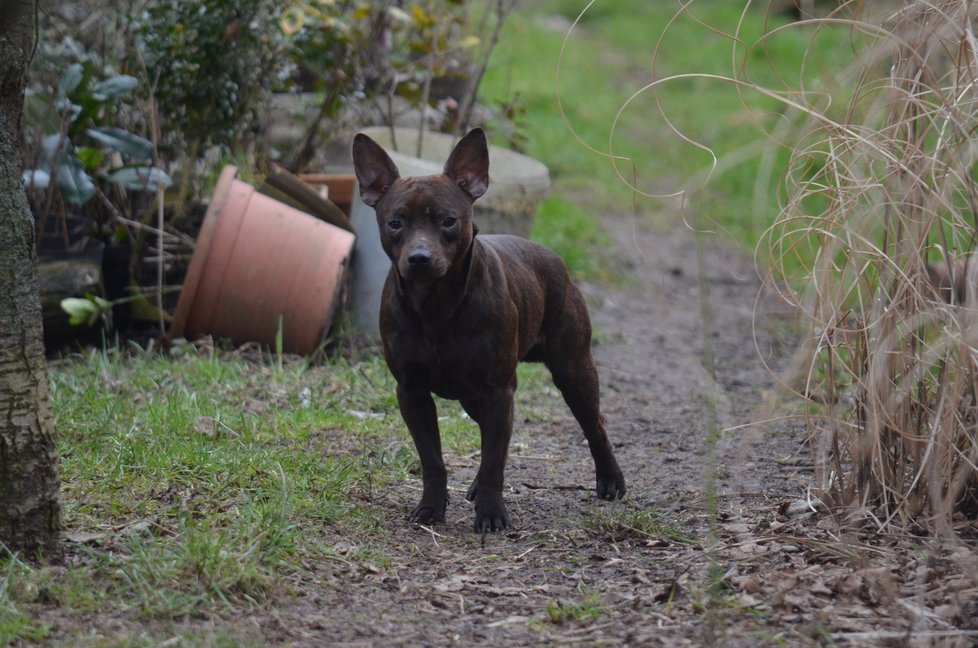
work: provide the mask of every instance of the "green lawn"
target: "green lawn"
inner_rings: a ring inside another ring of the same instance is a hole
[[[806,88],[825,88],[824,81],[852,58],[847,29],[823,29],[817,33],[794,27],[760,41],[761,35],[788,24],[786,16],[767,18],[762,6],[744,13],[741,3],[718,0],[694,2],[690,11],[672,21],[679,3],[641,0],[597,0],[571,31],[571,23],[588,3],[583,0],[549,0],[518,10],[509,20],[483,84],[482,95],[492,103],[505,103],[517,94],[525,111],[519,121],[529,154],[544,161],[551,169],[555,188],[539,214],[534,236],[559,251],[579,275],[599,272],[592,261],[581,261],[581,244],[601,243],[600,227],[594,222],[595,215],[665,211],[677,217],[676,201],[648,198],[642,194],[664,195],[686,190],[685,217],[716,232],[726,241],[752,249],[777,212],[778,182],[788,155],[767,136],[777,125],[798,119],[778,101],[750,88],[753,83],[775,90],[799,87],[803,69]],[[715,155],[720,166],[706,183]],[[655,79],[661,83],[653,88],[645,88]],[[687,76],[660,82],[673,75]]]

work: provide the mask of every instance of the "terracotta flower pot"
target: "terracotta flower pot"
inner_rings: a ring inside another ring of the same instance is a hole
[[[174,316],[170,337],[196,338],[207,333],[217,338],[228,338],[237,344],[251,341],[273,346],[281,324],[284,351],[301,354],[312,352],[320,345],[329,329],[345,282],[355,235],[325,222],[258,192],[250,185],[236,179],[237,168],[229,166],[224,169],[216,186],[202,226]]]

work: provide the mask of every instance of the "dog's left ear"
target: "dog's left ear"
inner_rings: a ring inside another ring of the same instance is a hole
[[[444,175],[454,182],[474,200],[482,196],[489,187],[489,163],[488,146],[485,133],[481,128],[475,128],[458,142],[451,153],[444,169]]]
[[[362,201],[367,205],[373,207],[387,191],[399,176],[398,169],[387,153],[374,141],[362,133],[358,133],[354,139],[352,149],[354,168],[359,184]]]

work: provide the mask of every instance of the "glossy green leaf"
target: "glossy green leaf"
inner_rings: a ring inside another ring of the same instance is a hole
[[[107,179],[111,182],[120,184],[129,189],[136,190],[156,191],[160,188],[164,189],[172,186],[172,179],[161,169],[149,166],[136,166],[117,169],[108,174]]]
[[[78,205],[83,204],[95,196],[96,188],[92,179],[85,171],[81,163],[75,155],[71,153],[64,156],[58,169],[58,187],[63,199],[69,203]]]
[[[85,133],[91,138],[105,145],[114,150],[134,158],[147,159],[152,157],[153,149],[152,143],[148,140],[123,129],[115,127],[88,128]]]
[[[82,113],[83,107],[73,102],[66,98],[62,98],[55,102],[55,107],[58,112],[66,117],[68,123],[74,123]]]
[[[138,79],[129,75],[118,75],[99,82],[92,88],[92,95],[94,99],[101,102],[115,100],[129,93],[138,86]]]
[[[49,170],[53,167],[56,160],[67,150],[71,150],[71,144],[69,139],[65,136],[57,134],[51,134],[44,137],[41,142],[40,155],[39,156],[42,168]]]
[[[74,326],[79,326],[83,325],[92,326],[111,308],[111,303],[97,296],[90,296],[86,298],[78,298],[70,297],[61,300],[60,306],[69,316],[69,323]]]
[[[72,93],[80,84],[84,76],[84,70],[82,64],[75,63],[68,66],[64,71],[58,83],[58,89],[67,94]]]

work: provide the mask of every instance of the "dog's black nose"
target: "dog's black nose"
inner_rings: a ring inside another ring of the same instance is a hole
[[[408,261],[411,266],[427,266],[431,264],[432,260],[432,253],[426,250],[412,251],[408,257]]]

